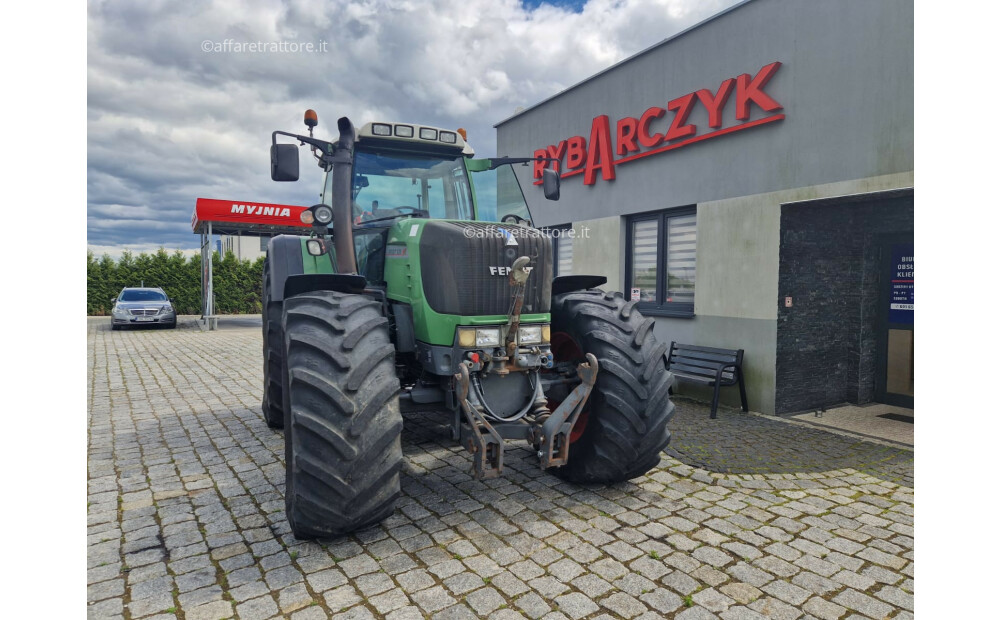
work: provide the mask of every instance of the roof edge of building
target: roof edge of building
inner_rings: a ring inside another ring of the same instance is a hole
[[[604,74],[639,57],[651,52],[697,29],[755,0],[742,0],[735,4],[652,45],[607,67],[568,87],[500,121],[493,125],[494,129],[551,101],[562,96]]]

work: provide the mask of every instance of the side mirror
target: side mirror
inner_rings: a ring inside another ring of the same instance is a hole
[[[297,181],[299,177],[299,157],[298,146],[293,144],[272,144],[270,152],[271,162],[271,177],[273,181],[285,182],[292,181]]]
[[[545,198],[549,200],[559,200],[560,196],[560,174],[556,171],[550,168],[545,168],[543,171],[543,189]]]
[[[114,297],[110,299],[110,301],[112,304],[116,303],[117,299],[117,297]]]

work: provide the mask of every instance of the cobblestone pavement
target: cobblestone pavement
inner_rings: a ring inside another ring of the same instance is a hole
[[[539,471],[530,450],[510,444],[502,478],[483,482],[471,480],[469,456],[447,439],[444,415],[409,415],[404,436],[403,495],[393,516],[381,524],[341,539],[302,543],[290,536],[283,512],[283,437],[265,426],[259,408],[261,384],[260,331],[253,329],[207,332],[191,329],[110,332],[105,320],[88,323],[88,616],[92,618],[179,618],[197,620],[272,618],[581,618],[911,618],[913,605],[913,489],[890,480],[912,480],[912,460],[879,446],[766,418],[723,412],[713,427],[703,406],[681,401],[671,451],[649,475],[614,487],[572,485]]]

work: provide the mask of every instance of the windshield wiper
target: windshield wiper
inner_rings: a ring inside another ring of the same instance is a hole
[[[429,212],[422,210],[416,210],[409,213],[403,213],[362,221],[361,224],[356,224],[355,228],[363,227],[365,225],[371,223],[402,218],[416,217],[429,218]]]

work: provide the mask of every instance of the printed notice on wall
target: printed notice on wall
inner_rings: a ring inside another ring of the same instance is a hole
[[[905,324],[914,324],[914,246],[910,244],[892,245],[892,277],[890,283],[890,306],[888,319],[890,323]]]

